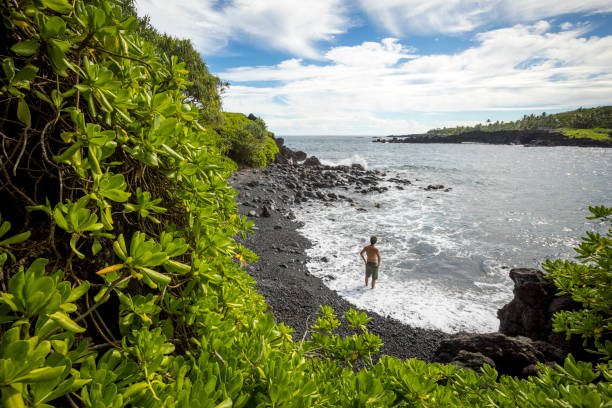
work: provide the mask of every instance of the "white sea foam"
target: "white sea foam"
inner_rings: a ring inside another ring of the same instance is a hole
[[[346,203],[322,208],[317,204],[303,206],[296,211],[297,218],[305,223],[301,231],[316,244],[309,252],[312,259],[308,266],[313,274],[323,278],[328,286],[359,307],[372,310],[418,327],[433,328],[449,332],[465,330],[476,332],[495,331],[498,324],[495,313],[501,302],[508,301],[508,283],[497,284],[484,282],[480,285],[473,284],[457,274],[457,264],[463,262],[471,267],[474,262],[472,252],[460,242],[463,228],[452,229],[436,223],[443,212],[438,201],[426,199],[424,190],[397,191],[383,196],[361,197],[361,205],[368,208],[368,212],[360,212]],[[363,281],[363,264],[358,254],[371,234],[373,224],[381,237],[379,244],[383,258],[380,277],[375,290],[366,290]],[[480,265],[485,277],[493,275],[502,265]],[[374,207],[372,199],[381,204],[381,208]],[[322,262],[322,253],[330,262]],[[452,222],[452,216],[446,220]],[[461,285],[456,284],[459,278]]]
[[[358,154],[355,154],[350,157],[337,160],[323,159],[320,160],[322,164],[330,166],[350,166],[353,164],[358,164],[362,165],[366,169],[368,169],[368,161],[363,157]]]

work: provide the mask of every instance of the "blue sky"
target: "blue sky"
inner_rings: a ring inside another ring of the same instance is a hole
[[[137,0],[139,14],[149,15],[154,26],[167,33],[192,40],[213,73],[232,85],[223,96],[224,110],[260,115],[276,135],[379,135],[417,133],[436,127],[474,124],[488,120],[514,120],[531,113],[553,113],[577,108],[612,104],[612,0],[494,0],[490,1],[436,0],[242,0],[226,1],[204,0]]]

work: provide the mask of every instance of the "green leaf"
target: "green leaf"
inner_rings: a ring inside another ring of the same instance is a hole
[[[59,207],[57,205],[53,212],[53,217],[57,225],[58,226],[64,230],[68,231],[69,227],[67,222],[62,211]]]
[[[25,304],[24,288],[25,286],[25,275],[22,268],[12,277],[9,281],[8,287],[11,294],[15,296],[20,302],[22,305]]]
[[[35,369],[31,371],[25,375],[15,379],[14,382],[32,383],[48,381],[56,378],[65,370],[65,366],[60,366],[56,367],[43,367]]]
[[[131,397],[135,395],[139,394],[145,391],[148,387],[146,382],[139,382],[133,384],[129,386],[125,392],[124,391],[123,395],[126,401]]]
[[[215,407],[216,408],[231,408],[232,406],[232,399],[229,397]]]
[[[80,333],[85,331],[85,329],[72,320],[69,316],[62,312],[58,311],[48,316],[48,317],[57,322],[60,326],[66,330],[73,332]]]
[[[125,191],[127,185],[126,184],[123,174],[117,174],[111,175],[111,173],[105,173],[102,177],[100,181],[100,194],[107,198],[117,202],[124,202],[128,200],[131,194]]]
[[[0,224],[0,237],[1,237],[7,233],[10,229],[11,227],[11,223],[7,221],[5,221]]]
[[[64,48],[69,49],[69,44],[61,41],[50,39],[47,44],[47,52],[51,60],[52,67],[55,72],[61,76],[67,76],[68,63],[66,59]],[[65,47],[66,44],[68,47]]]
[[[46,7],[52,9],[52,10],[62,14],[66,14],[70,13],[73,9],[72,5],[66,0],[42,0],[42,4]]]
[[[73,289],[72,289],[70,294],[66,300],[66,302],[74,302],[86,293],[90,287],[90,283],[88,281],[84,281],[82,284]]]
[[[39,48],[40,44],[38,40],[31,39],[14,44],[10,49],[16,54],[23,57],[27,57],[32,55],[36,53]]]
[[[8,386],[1,387],[2,394],[2,398],[3,406],[7,408],[24,408],[25,406],[22,396],[21,392],[12,387]]]
[[[78,236],[76,235],[74,235],[70,240],[70,246],[73,251],[80,259],[84,259],[85,257],[85,255],[80,252],[76,247],[76,244],[78,240]]]
[[[0,241],[0,245],[9,245],[19,243],[24,241],[28,239],[31,233],[30,231],[26,231],[26,232],[10,237],[2,241]]]
[[[9,81],[12,81],[15,75],[15,71],[14,62],[12,58],[5,58],[2,63],[3,70],[6,77]]]
[[[36,75],[39,69],[36,66],[29,64],[25,66],[16,74],[16,75],[14,79],[16,81],[29,81],[35,78]]]
[[[104,11],[100,8],[96,8],[94,14],[94,27],[97,29],[105,25],[106,19],[106,15]]]
[[[23,98],[20,98],[18,103],[17,112],[17,116],[19,120],[23,123],[28,126],[30,126],[31,122],[31,116],[29,108],[27,104]]]
[[[93,243],[92,246],[92,255],[96,255],[102,250],[102,246],[97,238],[95,238]]]
[[[66,28],[66,23],[62,18],[57,16],[53,16],[46,21],[43,25],[41,31],[41,37],[45,40],[55,37],[59,37],[65,32]]]
[[[162,285],[166,285],[171,282],[171,278],[168,276],[163,274],[149,268],[143,267],[139,267],[138,269],[148,276],[151,280],[157,283]]]

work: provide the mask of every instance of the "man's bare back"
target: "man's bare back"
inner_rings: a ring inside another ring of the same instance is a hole
[[[364,259],[365,262],[373,262],[378,266],[379,266],[380,260],[380,252],[378,248],[373,244],[366,246],[363,249],[361,253],[363,259],[363,254],[365,251],[366,255],[367,261]]]
[[[379,249],[375,245],[377,239],[374,235],[370,239],[371,244],[364,247],[360,253],[360,255],[364,262],[366,266],[365,284],[367,287],[370,276],[372,277],[372,289],[374,289],[376,280],[378,279],[378,268],[381,261],[381,257]],[[364,258],[364,252],[367,255]]]

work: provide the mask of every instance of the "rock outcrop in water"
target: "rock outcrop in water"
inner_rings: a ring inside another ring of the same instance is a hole
[[[537,362],[549,364],[562,362],[566,355],[570,352],[586,361],[594,357],[586,355],[578,338],[568,343],[563,334],[552,332],[552,316],[560,310],[570,310],[579,306],[567,296],[555,296],[558,290],[552,281],[545,279],[541,271],[534,269],[512,269],[509,274],[515,285],[513,300],[498,311],[500,322],[499,332],[483,334],[458,334],[442,341],[434,359],[439,362],[452,363],[459,366],[476,370],[485,362],[497,369],[499,373],[517,376],[525,376],[535,374]]]
[[[396,136],[391,136],[375,139],[374,142],[389,143],[473,143],[532,146],[566,146],[589,147],[612,147],[612,141],[588,139],[589,138],[570,138],[557,131],[539,130],[505,130],[503,131],[472,131],[454,135],[445,136],[441,136],[426,134],[419,134]]]
[[[307,158],[307,154],[302,151],[294,151],[283,144],[285,139],[272,136],[276,144],[279,149],[279,153],[275,157],[274,163],[283,164],[302,162]]]

